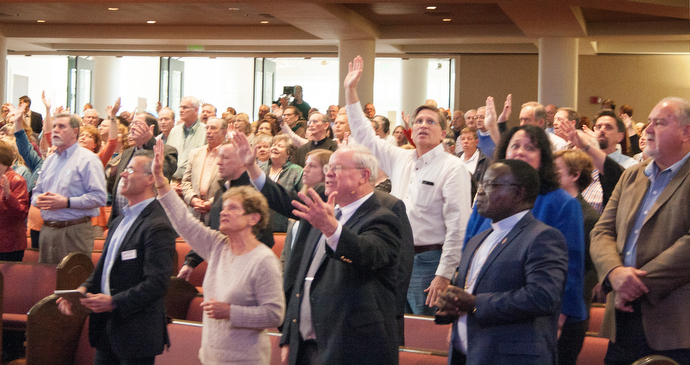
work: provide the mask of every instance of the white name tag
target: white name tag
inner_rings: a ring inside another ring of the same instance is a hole
[[[137,257],[137,253],[136,249],[132,249],[134,250],[123,251],[121,255],[122,261],[134,259]]]

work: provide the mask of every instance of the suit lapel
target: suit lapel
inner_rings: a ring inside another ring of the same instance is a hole
[[[488,235],[492,233],[493,229],[491,228],[487,230],[478,234],[471,239],[463,251],[461,262],[458,269],[458,276],[455,285],[460,287],[464,287],[468,272],[472,261],[476,251],[484,241]]]
[[[153,208],[154,200],[143,210],[135,220],[124,237],[122,242],[119,247],[117,255],[120,255],[124,248],[127,243],[130,242],[132,235],[144,221],[151,212]]]
[[[488,256],[477,277],[476,283],[474,287],[475,291],[481,281],[484,275],[493,262],[500,254],[510,243],[513,240],[520,234],[525,226],[529,223],[535,219],[531,213],[532,212],[528,212],[508,233],[505,237],[501,239]]]

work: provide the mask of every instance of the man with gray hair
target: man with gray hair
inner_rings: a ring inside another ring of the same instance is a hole
[[[304,168],[306,160],[306,155],[311,151],[317,149],[325,149],[335,151],[338,147],[335,141],[327,136],[327,132],[330,125],[328,116],[318,113],[313,113],[309,118],[307,125],[307,131],[311,134],[312,139],[297,149],[297,151],[291,156],[291,162]]]
[[[32,204],[40,209],[44,222],[39,241],[39,262],[57,264],[70,253],[76,251],[90,255],[93,250],[94,234],[91,223],[91,217],[99,216],[99,207],[106,205],[106,186],[103,165],[97,155],[78,145],[79,127],[79,116],[71,114],[59,114],[54,117],[52,133],[52,144],[57,147],[56,151],[45,160],[40,175],[33,191]]]
[[[183,199],[192,209],[193,215],[208,224],[208,214],[212,206],[215,194],[220,187],[217,182],[221,179],[218,170],[219,147],[225,140],[228,124],[226,120],[215,117],[210,117],[206,123],[206,139],[207,145],[195,149],[190,152],[188,166],[183,177],[182,184]]]
[[[546,110],[542,104],[533,101],[531,102],[523,103],[519,119],[521,126],[527,124],[537,126],[545,130],[547,114]],[[546,132],[551,144],[553,152],[567,148],[567,142],[562,138],[552,133]]]
[[[376,131],[378,137],[395,146],[397,146],[397,141],[395,137],[389,134],[390,128],[390,123],[389,119],[381,115],[375,115],[373,120],[378,123],[378,128]]]
[[[180,118],[183,123],[179,124],[172,128],[168,137],[166,144],[175,148],[178,152],[178,159],[177,170],[173,176],[173,180],[181,180],[187,167],[187,163],[191,150],[203,146],[205,142],[206,125],[198,121],[199,100],[192,96],[183,97],[180,103]],[[178,183],[171,186],[180,194],[182,186]]]
[[[642,357],[655,354],[667,356],[682,364],[690,364],[690,312],[686,309],[690,298],[690,234],[690,217],[687,204],[690,190],[690,102],[680,98],[666,98],[657,104],[649,115],[645,151],[650,158],[639,164],[628,168],[621,177],[600,219],[591,233],[591,256],[604,290],[609,293],[600,336],[611,339],[605,359],[606,365],[629,364]]]

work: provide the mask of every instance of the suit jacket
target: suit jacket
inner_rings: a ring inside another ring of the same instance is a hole
[[[43,129],[43,119],[41,114],[33,111],[32,110],[30,116],[31,120],[30,125],[32,129],[36,136],[37,135],[41,133]]]
[[[480,271],[472,294],[476,296],[476,310],[467,316],[468,345],[467,364],[557,364],[557,333],[561,302],[566,280],[568,252],[565,240],[561,232],[540,222],[529,211],[492,251]],[[452,284],[463,288],[474,254],[484,240],[494,230],[488,229],[472,238],[464,249],[458,270],[458,275]],[[457,321],[454,321],[451,347],[457,336]]]
[[[150,357],[162,353],[165,344],[169,344],[166,327],[167,323],[164,298],[174,265],[175,239],[177,235],[158,201],[154,200],[141,213],[130,228],[122,242],[110,273],[110,287],[114,308],[112,312],[90,314],[89,339],[91,346],[99,348],[108,337],[113,351],[120,357]],[[120,216],[110,225],[103,252],[92,274],[83,285],[89,293],[101,293],[101,282],[105,259],[110,248],[110,240],[124,216]],[[122,252],[136,249],[136,258],[123,260]]]
[[[319,351],[319,362],[325,364],[398,364],[398,334],[394,308],[396,304],[398,265],[402,231],[400,219],[389,209],[383,205],[379,195],[384,193],[376,192],[364,202],[344,225],[336,251],[327,246],[325,256],[314,277],[310,293],[302,293],[304,281],[321,232],[305,222],[301,223],[297,237],[306,236],[306,240],[297,240],[289,261],[289,266],[299,260],[295,275],[284,275],[286,281],[294,277],[293,285],[289,285],[291,296],[287,297],[288,305],[281,344],[292,344],[289,356],[290,364],[296,363],[300,338],[299,328],[301,296],[308,294],[312,309],[312,319]]]
[[[214,200],[208,215],[209,219],[206,223],[207,226],[215,230],[219,230],[220,218],[220,213],[223,205],[222,198],[223,193],[227,190],[225,187],[225,180],[217,180],[215,183],[218,187],[215,193]],[[275,244],[273,235],[272,222],[270,219],[267,226],[259,231],[261,232],[255,237],[271,249]],[[185,264],[193,268],[195,268],[205,260],[193,250],[190,250],[185,257]],[[230,187],[245,186],[251,185],[251,182],[246,171],[237,179],[230,181]]]
[[[189,205],[193,196],[200,198],[200,186],[204,164],[207,154],[207,146],[203,146],[191,151],[189,157],[188,164],[182,179],[182,188],[184,201]],[[221,179],[218,170],[218,164],[214,163],[212,166],[211,177],[206,187],[207,193],[204,200],[211,200],[212,204],[216,192],[220,187],[217,181]],[[192,212],[195,217],[199,217],[199,213],[194,210]]]
[[[164,145],[164,160],[163,173],[170,180],[177,168],[177,151],[173,146]],[[135,147],[130,147],[122,152],[122,156],[118,165],[116,173],[116,177],[112,193],[113,201],[114,201],[117,191],[120,179],[120,174],[122,173],[129,163],[134,154]],[[151,138],[142,148],[146,150],[153,150],[153,146],[157,143],[155,138]],[[110,225],[119,214],[115,209],[113,209],[107,224]]]
[[[690,224],[690,215],[687,210],[690,199],[690,159],[679,170],[660,195],[648,214],[641,228],[637,242],[636,267],[647,272],[646,276],[640,278],[650,291],[641,297],[642,320],[648,344],[655,350],[666,350],[690,347],[690,312],[686,309],[690,299]],[[622,254],[628,234],[632,229],[650,182],[643,171],[652,161],[648,160],[628,169],[624,172],[591,236],[592,241],[590,251],[600,281],[604,281],[611,270],[622,265]],[[601,334],[615,342],[615,313],[613,293],[608,298]]]

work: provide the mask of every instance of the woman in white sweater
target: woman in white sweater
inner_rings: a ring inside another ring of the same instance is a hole
[[[269,248],[256,239],[256,232],[266,225],[270,214],[266,200],[261,193],[248,186],[229,189],[223,196],[223,209],[221,213],[219,232],[206,227],[190,214],[184,203],[172,189],[162,172],[163,154],[162,140],[154,147],[155,155],[152,170],[160,201],[175,229],[208,264],[203,284],[204,293],[202,342],[199,357],[204,365],[229,364],[269,364],[271,349],[266,329],[279,326],[282,322],[285,310],[285,300],[283,292],[280,265],[277,258]]]

